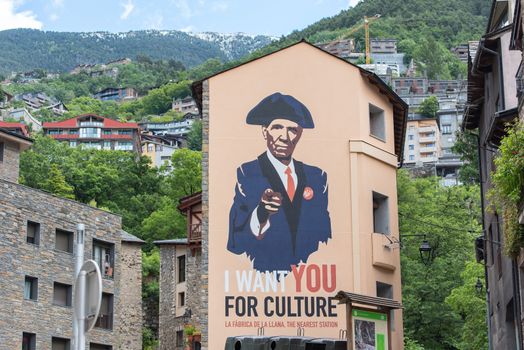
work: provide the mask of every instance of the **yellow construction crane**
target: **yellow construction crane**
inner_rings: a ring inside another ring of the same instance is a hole
[[[366,64],[371,64],[370,47],[369,26],[370,23],[380,18],[381,17],[380,13],[375,15],[371,17],[364,16],[364,23],[350,30],[349,32],[345,33],[344,37],[348,37],[352,34],[364,27],[365,33],[365,55],[366,61],[365,59]]]

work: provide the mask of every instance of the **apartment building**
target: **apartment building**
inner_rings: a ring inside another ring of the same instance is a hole
[[[138,98],[138,92],[133,88],[126,87],[118,88],[111,87],[100,91],[94,94],[93,98],[104,101],[126,101],[133,100]]]
[[[486,32],[477,43],[470,43],[469,48],[468,75],[468,93],[467,106],[462,127],[478,135],[480,166],[480,182],[483,211],[483,235],[477,239],[477,258],[485,267],[485,288],[487,304],[487,314],[489,349],[521,350],[524,345],[523,331],[524,299],[524,255],[522,251],[516,256],[511,256],[504,252],[506,237],[504,230],[504,221],[509,218],[498,208],[489,211],[490,201],[487,195],[492,186],[492,174],[495,169],[494,159],[497,155],[501,140],[505,136],[506,124],[519,119],[519,108],[522,102],[522,92],[518,83],[522,73],[519,67],[522,63],[521,41],[522,33],[521,1],[493,1]]]
[[[440,130],[437,118],[430,118],[417,114],[410,114],[408,117],[406,137],[406,142],[404,150],[404,163],[407,167],[412,166],[421,165],[425,163],[432,163],[436,164],[441,155]]]
[[[45,122],[43,125],[44,134],[61,142],[66,142],[72,147],[81,146],[85,148],[89,148],[111,150],[118,150],[131,151],[139,153],[141,149],[140,142],[140,134],[138,124],[134,123],[125,123],[93,114],[85,114],[70,119],[58,122]]]
[[[197,106],[195,102],[191,96],[187,96],[183,98],[174,98],[172,104],[172,110],[175,111],[186,114],[187,113],[189,113],[198,114],[198,110]]]
[[[141,137],[142,154],[150,158],[153,166],[158,167],[167,166],[167,170],[171,170],[171,158],[174,152],[178,149],[182,147],[182,142],[178,139],[173,139],[165,137],[148,134],[144,132]]]
[[[159,332],[160,350],[181,350],[186,349],[187,339],[184,334],[184,327],[191,324],[197,332],[201,333],[207,325],[207,321],[205,311],[207,304],[203,298],[204,293],[202,276],[206,273],[202,258],[202,193],[196,193],[181,199],[178,208],[187,218],[187,225],[186,238],[165,240],[153,242],[160,247],[161,264],[160,277],[160,293]],[[191,349],[199,349],[200,339],[198,338],[191,341]]]
[[[147,121],[138,123],[141,129],[154,135],[171,136],[177,136],[179,137],[187,135],[191,129],[192,125],[195,121],[200,119],[200,115],[197,113],[189,112],[184,115],[181,119],[168,122],[151,122]]]
[[[397,52],[397,40],[395,39],[379,38],[372,38],[370,41],[370,48],[372,53],[391,54],[396,54]]]
[[[87,334],[86,349],[95,350],[142,350],[141,247],[143,241],[123,231],[120,216],[74,201],[58,197],[46,192],[18,184],[18,167],[20,153],[31,146],[32,141],[26,137],[0,128],[0,273],[2,277],[0,287],[0,343],[2,349],[70,349],[72,344],[72,299],[75,265],[74,245],[77,224],[81,223],[86,226],[84,259],[94,259],[100,267],[103,277],[103,292],[100,313],[93,330]]]

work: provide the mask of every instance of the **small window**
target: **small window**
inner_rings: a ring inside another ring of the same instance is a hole
[[[69,144],[70,147],[77,147],[77,141],[70,141]]]
[[[392,285],[376,281],[376,293],[377,297],[380,297],[389,299],[393,299],[393,289]]]
[[[39,245],[40,239],[40,224],[35,222],[29,221],[27,223],[27,239],[26,237],[27,243],[38,245]]]
[[[25,276],[24,294],[24,298],[27,300],[32,300],[36,301],[38,297],[38,279],[34,277],[29,276]]]
[[[53,294],[53,304],[55,305],[69,307],[71,306],[72,294],[72,286],[70,285],[56,282],[54,283]]]
[[[99,267],[104,278],[113,278],[114,272],[114,244],[109,243],[93,239],[93,251],[92,256],[94,261],[98,263]]]
[[[379,138],[380,140],[385,141],[385,124],[384,111],[381,109],[369,103],[369,110],[370,130],[370,134],[375,137]]]
[[[388,197],[378,193],[374,192],[372,193],[373,205],[373,228],[375,233],[390,234],[389,227],[389,218],[388,201]]]
[[[3,162],[4,156],[4,151],[5,145],[4,143],[0,143],[0,162]]]
[[[410,155],[409,158],[410,161],[413,161],[414,159],[414,155]]]
[[[71,342],[70,339],[56,337],[52,337],[52,349],[50,350],[70,350],[71,346]]]
[[[101,305],[98,318],[95,324],[95,327],[112,330],[113,324],[113,295],[106,293],[102,293]]]
[[[181,256],[180,256],[177,258],[178,262],[178,283],[185,282],[186,278],[185,277],[185,255]]]
[[[414,139],[414,135],[408,135],[408,140],[413,140]]]
[[[55,249],[58,250],[70,253],[73,253],[73,249],[74,233],[72,232],[59,229],[56,229],[55,244]]]
[[[442,126],[442,133],[445,134],[451,134],[451,125],[449,124],[445,124],[443,125]]]
[[[176,347],[183,347],[184,343],[184,331],[182,330],[178,330],[180,331],[176,331]]]
[[[23,332],[22,350],[35,350],[36,348],[36,334]]]
[[[185,305],[185,294],[184,292],[180,292],[179,294],[178,292],[178,306],[180,307],[184,307]]]
[[[90,345],[89,349],[92,350],[112,350],[112,346],[108,345],[98,344],[94,343],[90,343]]]
[[[409,145],[409,150],[414,150],[414,145]]]

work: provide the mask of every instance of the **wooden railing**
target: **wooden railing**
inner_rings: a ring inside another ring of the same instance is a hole
[[[202,239],[202,224],[200,223],[196,223],[198,224],[191,224],[190,227],[190,231],[188,237],[189,243],[200,243]]]

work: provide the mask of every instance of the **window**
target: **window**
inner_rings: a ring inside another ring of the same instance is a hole
[[[115,146],[115,150],[133,150],[133,143],[131,142],[117,142]]]
[[[29,243],[34,244],[38,246],[40,241],[40,224],[35,222],[29,221],[27,223],[27,235],[26,239],[27,243]]]
[[[377,297],[380,297],[389,299],[393,299],[393,289],[392,285],[376,281],[376,293]]]
[[[414,135],[408,135],[408,140],[410,140],[410,141],[414,139]]]
[[[152,144],[148,144],[148,147],[147,145],[148,152],[153,152],[154,145]]]
[[[74,129],[70,129],[69,132],[69,134],[74,135],[78,135],[78,130]]]
[[[410,155],[409,158],[410,161],[413,161],[414,159],[414,155]]]
[[[132,134],[132,130],[119,130],[118,133],[120,135],[130,135]]]
[[[101,305],[98,318],[95,324],[95,327],[106,329],[112,329],[113,323],[113,295],[105,293],[102,293]]]
[[[178,347],[183,347],[184,343],[184,331],[182,330],[178,330],[180,331],[176,331],[176,342],[175,346]]]
[[[414,145],[409,145],[409,150],[414,150]]]
[[[178,263],[178,283],[185,282],[186,278],[185,277],[185,255],[184,255],[177,257]]]
[[[73,253],[73,249],[74,233],[72,232],[59,229],[56,229],[55,242],[55,249],[58,250],[70,253]]]
[[[112,350],[112,347],[113,346],[100,344],[90,343],[90,345],[89,349],[92,350]]]
[[[111,129],[107,130],[108,129],[104,130],[103,129],[103,134],[106,135],[110,135],[112,134],[112,130]]]
[[[100,138],[101,136],[100,129],[98,128],[80,128],[80,137],[83,138]]]
[[[29,276],[25,276],[24,294],[24,298],[27,300],[32,300],[36,301],[38,297],[38,279],[34,277]]]
[[[55,305],[69,307],[73,304],[71,304],[72,296],[72,287],[71,285],[55,282],[54,281],[53,292],[53,304]]]
[[[92,257],[94,261],[98,264],[102,274],[104,278],[113,278],[114,262],[114,244],[108,243],[93,239],[93,250]]]
[[[36,348],[36,334],[23,332],[22,350],[35,350]]]
[[[442,134],[451,134],[451,125],[449,124],[446,124],[442,125]]]
[[[374,192],[372,193],[373,205],[373,232],[378,233],[389,234],[389,218],[388,201],[388,197],[378,193]]]
[[[104,149],[106,149],[110,150],[111,148],[111,141],[104,141],[103,146]]]
[[[51,350],[70,350],[71,345],[71,341],[69,339],[54,337],[52,337],[52,346]]]
[[[76,147],[77,145],[77,141],[70,141],[69,144],[70,147]]]
[[[0,143],[0,162],[3,162],[4,155],[4,151],[5,145],[4,143]]]
[[[180,307],[184,307],[185,305],[185,294],[184,292],[180,292],[179,294],[178,292],[178,306]]]
[[[385,124],[384,111],[381,109],[369,103],[369,110],[370,130],[370,134],[384,141],[385,141]]]

